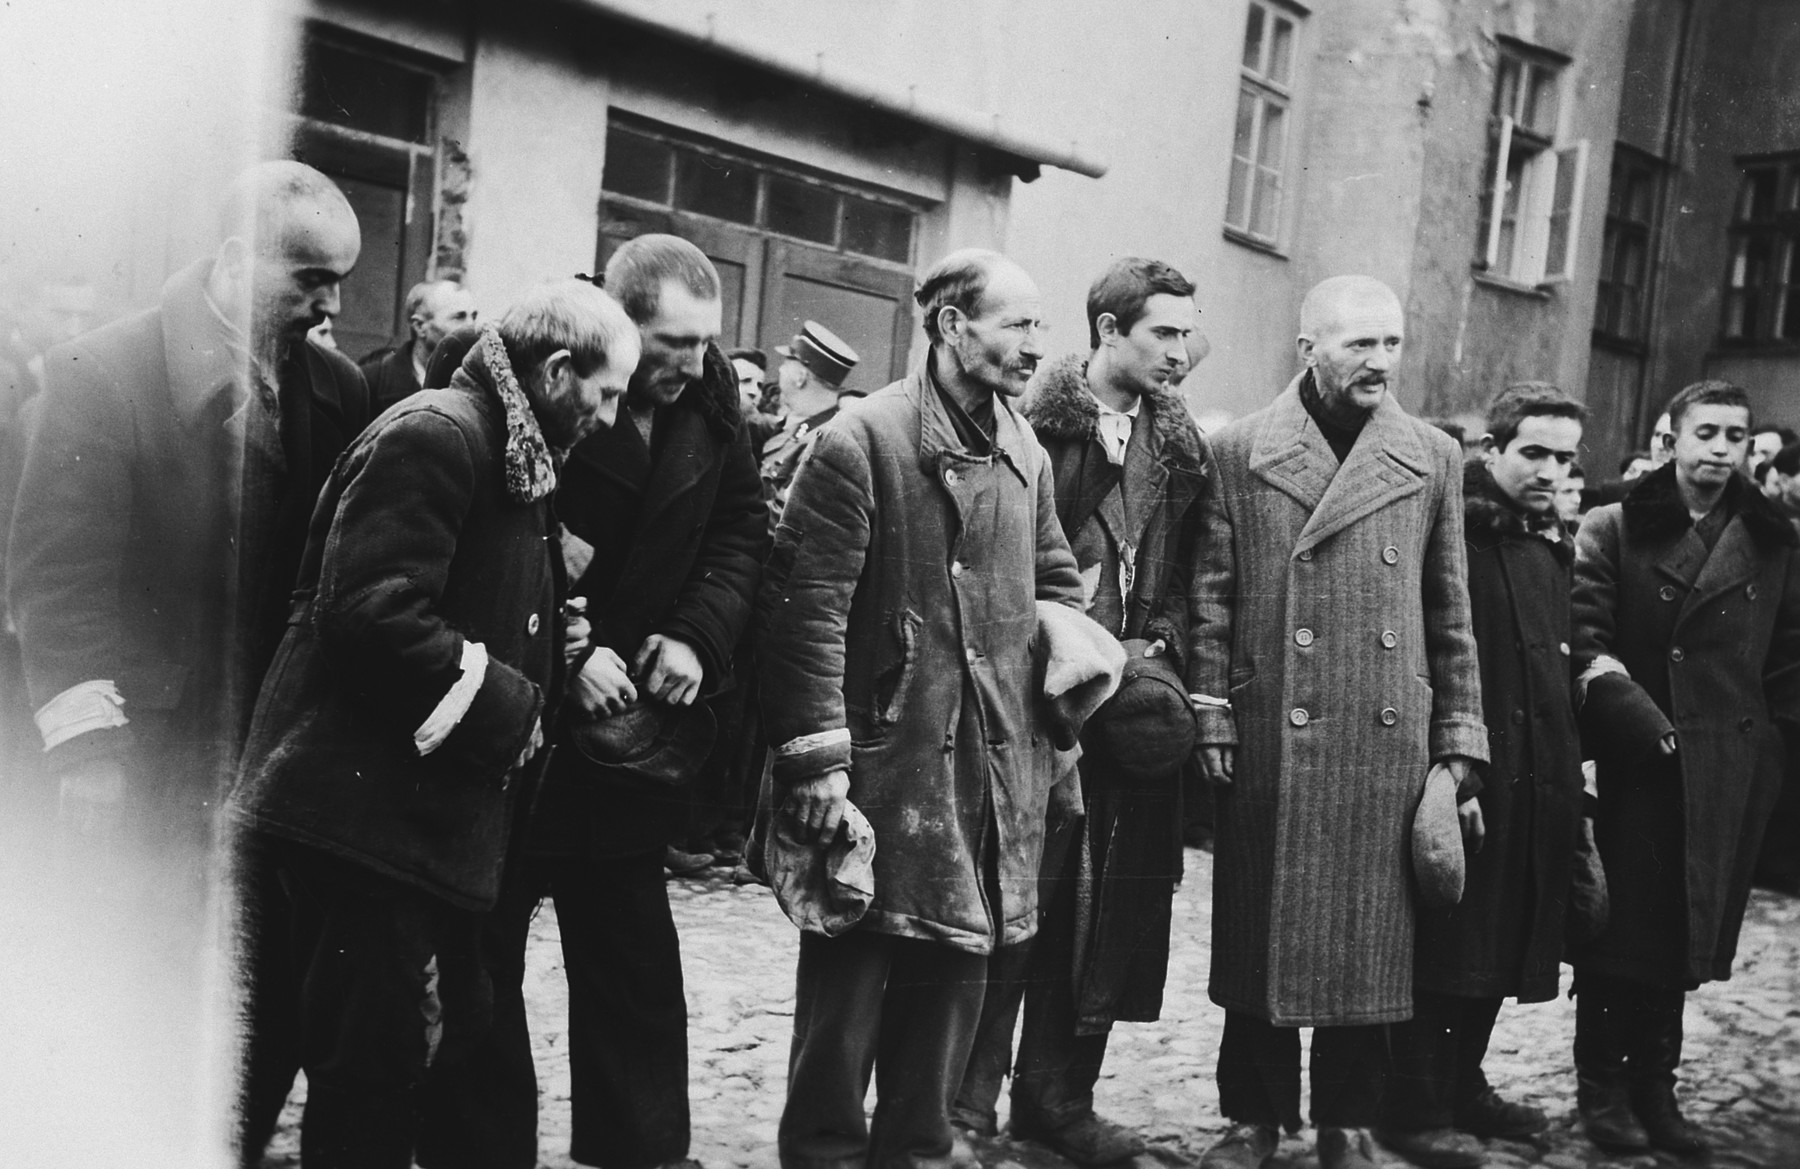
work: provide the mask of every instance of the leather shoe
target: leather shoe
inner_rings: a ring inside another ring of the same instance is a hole
[[[1013,1137],[1032,1140],[1045,1145],[1069,1161],[1089,1169],[1121,1162],[1144,1153],[1146,1145],[1136,1133],[1089,1112],[1083,1116],[1055,1128],[1029,1124],[1021,1125],[1016,1117],[1011,1127]]]
[[[1223,1136],[1205,1151],[1199,1162],[1198,1169],[1260,1169],[1280,1145],[1277,1127],[1237,1122]]]
[[[1380,1144],[1403,1157],[1409,1162],[1424,1169],[1477,1169],[1486,1163],[1485,1151],[1479,1140],[1469,1134],[1447,1127],[1423,1130],[1403,1130],[1381,1129],[1374,1133]]]
[[[1532,1106],[1503,1099],[1492,1087],[1488,1087],[1457,1111],[1454,1126],[1464,1132],[1483,1139],[1496,1138],[1519,1139],[1546,1131],[1549,1122],[1544,1112]]]
[[[1380,1169],[1369,1130],[1357,1128],[1320,1127],[1317,1132],[1316,1149],[1321,1169]]]
[[[1633,1113],[1625,1087],[1614,1080],[1602,1080],[1581,1075],[1578,1079],[1578,1111],[1584,1132],[1592,1143],[1607,1151],[1629,1152],[1648,1149],[1650,1144],[1646,1130]]]
[[[1689,1122],[1681,1115],[1671,1085],[1657,1085],[1648,1089],[1632,1093],[1632,1110],[1641,1124],[1651,1147],[1683,1156],[1698,1156],[1709,1152],[1709,1144],[1699,1128]]]

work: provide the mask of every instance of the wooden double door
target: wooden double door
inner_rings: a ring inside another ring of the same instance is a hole
[[[723,306],[722,347],[754,346],[770,354],[772,376],[777,359],[772,347],[788,343],[806,319],[820,323],[855,349],[861,360],[845,381],[846,388],[871,392],[904,375],[913,326],[911,273],[903,268],[682,212],[642,209],[610,203],[603,204],[597,265],[601,270],[618,245],[641,234],[663,231],[693,241],[713,262],[721,278]]]

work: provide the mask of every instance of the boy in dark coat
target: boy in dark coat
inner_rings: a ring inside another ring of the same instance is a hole
[[[1585,410],[1553,386],[1528,383],[1507,388],[1491,405],[1485,456],[1465,469],[1464,510],[1472,621],[1478,649],[1490,760],[1475,780],[1481,837],[1468,851],[1466,883],[1460,904],[1418,910],[1413,1018],[1390,1027],[1394,1058],[1385,1100],[1381,1142],[1419,1165],[1455,1169],[1482,1165],[1485,1156],[1477,1137],[1522,1137],[1542,1130],[1548,1121],[1539,1110],[1500,1098],[1480,1068],[1502,999],[1544,1002],[1555,998],[1571,864],[1579,825],[1582,778],[1569,663],[1572,544],[1555,509],[1557,490],[1577,457]]]
[[[992,1136],[999,1086],[1011,1063],[1013,1027],[1023,999],[1024,1019],[1012,1084],[1011,1134],[1040,1140],[1080,1165],[1102,1165],[1142,1153],[1142,1139],[1094,1113],[1093,1095],[1113,1021],[1157,1019],[1167,967],[1172,896],[1180,870],[1180,769],[1191,746],[1192,714],[1177,708],[1190,731],[1185,748],[1179,735],[1155,735],[1157,743],[1122,761],[1092,722],[1084,736],[1079,801],[1052,799],[1045,831],[1041,927],[1036,939],[996,951],[974,1050],[954,1104],[958,1125]],[[1178,388],[1198,319],[1193,284],[1166,263],[1124,257],[1095,282],[1087,297],[1092,354],[1067,356],[1039,369],[1022,407],[1050,458],[1059,520],[1091,593],[1089,614],[1140,656],[1166,654],[1171,696],[1181,699],[1193,526],[1205,472],[1204,444]]]
[[[486,330],[447,389],[422,392],[389,412],[344,453],[316,508],[287,637],[262,689],[232,807],[276,864],[290,922],[292,1016],[302,1021],[296,1052],[309,1078],[301,1151],[306,1165],[411,1166],[418,1090],[442,1036],[480,1032],[485,998],[475,942],[482,912],[494,906],[526,770],[553,719],[564,659],[562,564],[548,499],[557,482],[557,456],[612,417],[638,355],[637,333],[618,304],[588,283],[570,280],[539,287]],[[282,1005],[268,986],[263,1003],[277,1025]]]
[[[1698,382],[1670,402],[1673,459],[1638,481],[1624,501],[1589,513],[1578,535],[1573,608],[1576,664],[1582,671],[1581,725],[1597,764],[1598,809],[1595,832],[1611,903],[1607,928],[1573,952],[1578,1010],[1575,1047],[1581,1117],[1590,1138],[1603,1147],[1697,1153],[1706,1148],[1702,1134],[1681,1116],[1674,1093],[1686,992],[1708,980],[1729,978],[1761,834],[1782,781],[1782,726],[1800,718],[1800,560],[1794,528],[1742,474],[1753,419],[1745,392],[1727,382]]]

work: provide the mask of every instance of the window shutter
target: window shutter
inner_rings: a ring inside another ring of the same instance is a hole
[[[1569,279],[1574,276],[1579,234],[1578,230],[1588,156],[1589,142],[1585,139],[1558,152],[1555,190],[1550,217],[1549,245],[1546,277]]]
[[[1506,177],[1514,122],[1509,113],[1501,116],[1498,147],[1495,153],[1495,170],[1490,184],[1488,230],[1483,252],[1485,268],[1491,272],[1497,268],[1499,241],[1505,204]]]

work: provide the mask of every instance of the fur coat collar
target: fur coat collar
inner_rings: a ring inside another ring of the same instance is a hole
[[[1508,539],[1537,535],[1552,546],[1558,558],[1566,563],[1573,559],[1572,544],[1554,510],[1541,514],[1529,512],[1517,506],[1501,491],[1486,462],[1474,461],[1464,467],[1464,495],[1465,539],[1479,547],[1490,547]]]
[[[517,503],[532,503],[544,499],[555,489],[561,459],[550,450],[524,390],[516,376],[498,329],[492,324],[483,325],[479,336],[451,384],[465,378],[476,388],[494,397],[503,410],[505,431],[503,471],[507,496]]]
[[[1087,384],[1088,357],[1073,353],[1045,364],[1033,379],[1021,410],[1039,436],[1065,441],[1085,441],[1095,439],[1099,407]],[[1164,384],[1145,393],[1160,451],[1160,460],[1172,468],[1196,474],[1205,474],[1200,436],[1179,390]]]
[[[1680,496],[1675,476],[1676,465],[1671,461],[1642,477],[1622,502],[1623,521],[1628,535],[1636,539],[1658,542],[1676,538],[1692,526],[1692,519]],[[1791,523],[1746,479],[1735,475],[1725,488],[1725,500],[1732,504],[1756,543],[1767,549],[1800,546],[1800,539]]]

